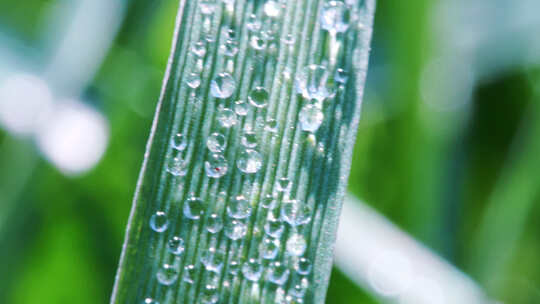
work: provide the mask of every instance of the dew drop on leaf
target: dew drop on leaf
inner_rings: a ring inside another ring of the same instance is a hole
[[[166,213],[162,211],[158,211],[150,217],[150,227],[156,232],[160,233],[166,231],[168,227],[169,222]]]

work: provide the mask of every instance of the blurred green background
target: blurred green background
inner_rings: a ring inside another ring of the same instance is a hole
[[[408,233],[477,281],[492,298],[504,303],[540,303],[540,64],[538,1],[441,1],[415,0],[411,1],[379,1],[378,5],[363,116],[355,150],[349,189]],[[103,116],[107,122],[108,138],[106,150],[100,161],[88,171],[73,175],[60,170],[31,136],[0,128],[0,302],[11,304],[38,303],[107,303],[111,292],[133,194],[168,56],[178,0],[120,0],[111,2],[120,5],[118,32],[104,56],[92,64],[97,71],[76,93],[59,85],[54,90],[55,98],[76,97]],[[51,51],[62,39],[62,20],[73,15],[71,9],[78,1],[44,0],[0,0],[0,84],[20,72],[40,74],[47,68]],[[376,303],[380,302],[334,268],[327,303]],[[90,45],[99,34],[92,23],[80,35]],[[89,56],[80,48],[80,57]]]

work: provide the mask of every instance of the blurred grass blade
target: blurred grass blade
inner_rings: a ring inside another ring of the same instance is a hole
[[[181,0],[173,47],[133,204],[111,303],[323,303],[329,278],[338,219],[349,171],[366,73],[374,7],[374,0],[349,0],[345,2],[316,0],[280,1],[226,0]]]

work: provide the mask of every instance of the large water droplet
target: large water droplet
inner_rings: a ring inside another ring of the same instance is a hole
[[[159,233],[166,231],[168,227],[169,222],[166,213],[162,211],[158,211],[150,217],[150,227],[155,231]]]
[[[286,245],[286,249],[289,254],[293,256],[299,256],[303,255],[306,249],[307,245],[305,238],[302,235],[295,233],[291,235],[287,241]]]
[[[168,286],[173,284],[178,279],[179,273],[178,267],[168,264],[163,264],[161,268],[158,271],[156,275],[157,279],[160,284]]]
[[[233,77],[228,73],[219,73],[211,82],[210,88],[212,96],[222,99],[229,98],[234,92],[236,88],[236,83]]]
[[[234,197],[229,203],[227,207],[227,212],[230,217],[237,219],[241,219],[249,217],[251,214],[251,207],[248,200],[242,195],[237,195],[239,196]]]
[[[263,87],[256,87],[249,93],[248,98],[250,104],[258,108],[263,108],[267,106],[268,104],[269,94],[267,90]]]
[[[322,124],[324,118],[324,114],[322,113],[321,109],[316,106],[317,105],[309,104],[302,108],[299,114],[299,119],[300,125],[303,131],[312,132],[316,132]]]
[[[188,162],[181,158],[181,156],[175,156],[177,157],[172,157],[168,159],[167,166],[167,172],[174,176],[182,176],[186,175],[188,168]]]
[[[217,233],[221,231],[223,227],[223,222],[220,216],[219,215],[214,213],[209,216],[206,224],[206,228],[209,232],[213,234]]]
[[[254,132],[250,131],[246,131],[242,136],[241,141],[242,145],[248,148],[255,148],[257,145],[257,136]]]
[[[224,151],[226,147],[226,139],[224,135],[219,133],[213,133],[208,137],[207,142],[207,146],[210,151],[215,153],[219,153]]]
[[[349,76],[347,71],[343,69],[339,68],[338,68],[335,73],[335,74],[334,78],[336,82],[343,84],[345,84],[347,81]]]
[[[176,133],[171,140],[171,144],[173,149],[175,149],[179,151],[184,151],[187,146],[187,140],[185,136],[181,133]]]
[[[235,102],[234,109],[235,113],[240,116],[244,116],[247,115],[248,111],[248,105],[243,100],[239,100]]]
[[[320,22],[321,28],[333,34],[338,33],[344,32],[348,29],[350,20],[350,11],[344,3],[340,1],[330,1],[324,4],[320,17]]]
[[[273,220],[269,219],[266,223],[264,227],[266,234],[267,234],[272,237],[276,238],[280,238],[282,235],[284,231],[284,225],[282,221],[278,220]]]
[[[234,241],[238,240],[242,238],[246,235],[247,231],[247,226],[243,221],[234,219],[236,220],[228,221],[226,223],[224,233],[230,239]]]
[[[184,241],[183,239],[177,236],[174,236],[169,240],[167,244],[167,248],[169,252],[175,255],[181,255],[184,251],[185,250]]]
[[[259,247],[262,258],[271,260],[276,258],[276,257],[279,252],[280,247],[280,243],[279,239],[275,239],[270,237],[264,237]]]
[[[184,205],[183,212],[186,217],[193,220],[199,220],[201,215],[204,213],[204,203],[200,198],[194,197],[189,197],[184,203]]]
[[[271,263],[268,272],[267,279],[271,282],[278,285],[283,285],[287,282],[289,275],[289,269],[284,265],[278,261],[276,261]]]
[[[309,223],[311,219],[312,211],[308,205],[297,200],[290,200],[283,202],[281,212],[281,218],[293,227]]]
[[[297,75],[296,79],[295,84],[296,91],[308,100],[315,99],[319,101],[323,101],[326,98],[330,97],[333,93],[334,88],[332,83],[330,82],[328,73],[326,68],[320,65],[310,64],[303,68],[301,72]]]
[[[217,119],[221,126],[225,128],[229,128],[236,124],[237,120],[235,113],[231,109],[225,108],[220,108],[218,111],[217,115]]]
[[[262,207],[268,209],[274,209],[277,205],[277,201],[275,197],[271,194],[266,194],[261,200]]]
[[[216,248],[212,247],[205,251],[201,257],[201,261],[207,270],[211,271],[220,272],[222,267],[225,260],[226,254],[221,250],[217,250]]]
[[[262,166],[262,162],[263,160],[261,155],[255,150],[251,149],[248,149],[241,152],[237,160],[237,166],[239,170],[243,172],[248,174],[252,174],[258,172]]]
[[[264,269],[264,268],[261,261],[256,259],[251,258],[245,262],[242,268],[242,272],[245,278],[250,281],[258,281],[260,278]]]
[[[215,178],[219,178],[223,176],[227,173],[228,169],[228,165],[227,161],[222,155],[215,153],[209,155],[207,160],[205,162],[205,171],[208,177]]]
[[[311,272],[312,266],[312,264],[310,260],[306,258],[303,257],[296,260],[295,260],[294,264],[294,268],[298,274],[299,273],[301,275],[307,275]]]

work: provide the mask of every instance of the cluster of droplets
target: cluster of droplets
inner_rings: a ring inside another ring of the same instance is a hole
[[[279,118],[269,110],[273,92],[264,83],[264,73],[256,73],[259,65],[286,45],[292,55],[296,42],[293,34],[280,35],[280,28],[289,2],[282,0],[266,0],[259,12],[247,15],[244,22],[248,35],[246,43],[238,40],[235,29],[223,25],[213,30],[213,21],[223,6],[229,14],[234,13],[234,0],[198,0],[198,11],[203,21],[200,38],[190,45],[191,70],[183,80],[191,95],[191,100],[217,104],[212,124],[204,130],[205,140],[201,142],[188,138],[189,124],[171,137],[164,167],[171,178],[181,184],[189,170],[202,170],[211,185],[217,185],[218,193],[200,197],[181,187],[178,204],[172,204],[171,208],[177,207],[180,211],[156,211],[151,215],[149,225],[154,232],[163,237],[166,250],[154,275],[161,286],[199,286],[199,303],[218,303],[226,290],[245,284],[258,290],[259,286],[273,286],[273,303],[302,303],[310,289],[313,253],[309,242],[310,230],[314,220],[314,202],[294,197],[296,192],[293,182],[287,177],[278,178],[270,190],[262,190],[258,183],[266,168],[274,168],[276,164],[267,163],[263,151],[267,151],[272,138],[280,131]],[[338,1],[326,1],[319,12],[318,28],[329,36],[330,51],[321,62],[307,65],[295,72],[288,69],[283,71],[284,81],[294,79],[293,101],[303,103],[298,112],[298,125],[301,130],[314,134],[321,128],[325,119],[325,112],[332,100],[338,98],[348,79],[348,72],[338,62],[340,43],[337,38],[347,32],[354,14],[349,3]],[[239,52],[252,54],[254,77],[247,92],[240,92],[235,63]],[[205,77],[205,64],[214,53],[218,56],[220,72]],[[226,189],[219,188],[220,182],[226,177],[234,181],[233,187]],[[191,165],[188,160],[199,156],[203,155],[204,166]],[[191,230],[199,233],[199,243],[194,243],[190,235]],[[160,304],[153,298],[145,298],[143,304]],[[198,172],[188,172],[196,177]]]

